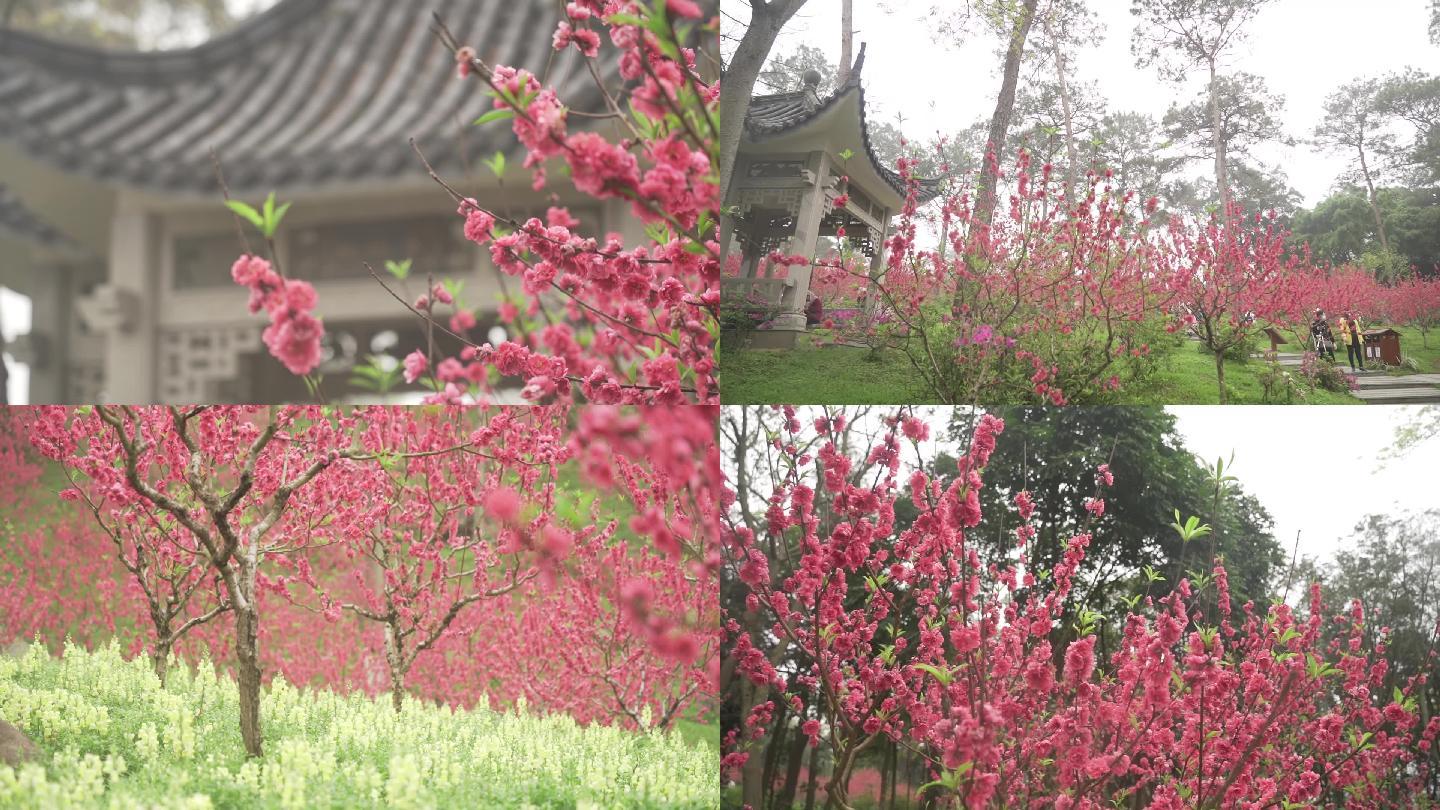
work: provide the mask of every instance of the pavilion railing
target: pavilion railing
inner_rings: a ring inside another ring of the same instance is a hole
[[[786,300],[786,291],[794,288],[794,280],[786,278],[763,278],[742,277],[722,279],[721,286],[722,301],[727,305],[742,301],[744,307],[775,312],[783,311]]]

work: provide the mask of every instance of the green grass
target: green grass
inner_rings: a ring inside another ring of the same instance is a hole
[[[938,404],[903,352],[890,348],[876,360],[866,348],[818,346],[813,343],[793,350],[745,350],[721,352],[721,397],[726,404],[788,403],[801,404]],[[1158,371],[1119,390],[1114,404],[1219,404],[1219,395],[1213,356],[1198,350],[1197,344],[1186,340],[1163,357]],[[1262,404],[1264,391],[1258,377],[1268,368],[1261,359],[1246,362],[1226,361],[1226,382],[1231,391],[1230,404]],[[1315,390],[1303,402],[1310,404],[1360,404],[1360,400],[1345,393]],[[1432,335],[1429,363],[1440,362],[1440,334]],[[1403,337],[1401,346],[1412,352],[1420,347],[1419,334]]]
[[[1187,341],[1165,355],[1158,370],[1137,384],[1129,385],[1121,390],[1119,401],[1125,404],[1219,404],[1219,391],[1213,355],[1200,351],[1196,343]],[[1227,360],[1225,364],[1225,380],[1231,394],[1227,404],[1264,404],[1260,375],[1267,370],[1268,364],[1259,358],[1244,362]],[[1348,394],[1317,389],[1308,394],[1306,400],[1295,400],[1295,404],[1361,404],[1360,400]]]
[[[1401,347],[1402,357],[1414,360],[1422,373],[1440,373],[1440,329],[1429,330],[1428,341],[1429,346],[1425,346],[1419,329],[1412,327],[1394,327],[1401,335]],[[1414,373],[1407,369],[1403,369],[1404,373]]]
[[[718,722],[704,723],[688,719],[681,719],[675,722],[675,731],[689,744],[706,746],[718,754],[720,747],[720,727]]]
[[[718,803],[717,756],[713,745],[688,742],[685,733],[635,733],[604,726],[582,727],[566,716],[540,716],[525,712],[457,711],[413,701],[397,715],[387,699],[297,689],[278,679],[262,696],[265,757],[247,761],[239,737],[235,684],[203,663],[194,673],[179,666],[163,688],[143,658],[126,662],[114,644],[93,653],[72,646],[57,660],[36,644],[23,659],[0,658],[0,716],[21,728],[43,750],[44,760],[15,770],[0,764],[0,807],[222,808],[535,807],[596,808],[712,808]]]
[[[788,350],[753,350],[721,351],[720,362],[722,400],[727,404],[878,404],[897,403],[938,404],[939,400],[928,389],[903,352],[893,349],[883,351],[878,357],[866,348],[843,346],[812,346]]]

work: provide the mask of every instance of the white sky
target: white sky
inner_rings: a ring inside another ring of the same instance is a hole
[[[1425,0],[1279,0],[1261,12],[1249,28],[1246,40],[1236,49],[1230,67],[1260,75],[1287,103],[1280,118],[1289,137],[1307,138],[1322,115],[1324,98],[1340,85],[1362,75],[1380,75],[1410,66],[1433,71],[1440,62],[1440,49],[1428,42],[1429,3]],[[959,7],[960,0],[916,2],[862,0],[854,3],[855,47],[867,42],[864,79],[873,118],[894,123],[896,114],[904,113],[906,135],[923,139],[937,132],[957,132],[982,116],[988,123],[1001,82],[994,38],[975,36],[956,49],[933,41],[934,21],[924,18],[932,6]],[[1182,88],[1159,81],[1153,69],[1136,69],[1129,45],[1134,24],[1129,0],[1086,0],[1105,32],[1105,38],[1081,50],[1073,64],[1080,80],[1095,80],[1111,111],[1135,110],[1160,118],[1173,100],[1189,101],[1203,85],[1198,77]],[[1280,164],[1309,207],[1325,198],[1346,161],[1317,153],[1308,146],[1285,147],[1277,144],[1255,151],[1266,164]],[[823,48],[833,64],[839,61],[839,0],[810,0],[785,28],[772,53],[784,54],[802,43]]]
[[[1353,528],[1366,514],[1401,514],[1440,506],[1440,438],[1432,438],[1397,460],[1381,463],[1380,456],[1393,442],[1395,428],[1413,416],[1419,406],[1171,406],[1166,409],[1177,415],[1177,427],[1189,449],[1207,463],[1234,455],[1233,473],[1245,491],[1255,496],[1275,518],[1274,534],[1288,555],[1300,530],[1300,555],[1328,558],[1352,535]]]
[[[1422,406],[1166,406],[1177,417],[1176,428],[1184,445],[1207,466],[1224,457],[1231,473],[1243,489],[1262,503],[1273,519],[1273,533],[1288,560],[1299,530],[1299,555],[1327,560],[1353,535],[1353,528],[1370,514],[1402,514],[1440,507],[1440,437],[1432,437],[1399,459],[1382,463],[1380,457],[1393,444],[1395,428],[1411,419]],[[913,412],[931,425],[932,438],[920,448],[927,460],[933,457],[950,419],[952,408],[922,405]],[[917,458],[906,441],[903,462],[912,468]],[[895,412],[891,408],[874,408],[872,421]],[[801,408],[802,423],[811,420],[810,409]]]
[[[28,333],[31,328],[31,308],[29,299],[6,288],[0,286],[0,330],[6,342],[13,340],[19,335]],[[7,358],[8,380],[6,401],[11,404],[28,404],[29,368]]]

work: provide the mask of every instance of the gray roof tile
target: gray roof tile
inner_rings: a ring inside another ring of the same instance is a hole
[[[512,149],[516,142],[507,128],[496,124],[463,133],[470,121],[490,107],[477,82],[455,79],[452,59],[430,31],[432,9],[439,12],[462,42],[474,44],[486,60],[549,74],[563,102],[576,110],[598,111],[603,103],[585,67],[572,51],[553,55],[549,44],[558,8],[548,0],[285,0],[230,32],[189,50],[152,53],[121,53],[56,42],[15,30],[0,30],[0,138],[16,142],[37,159],[102,180],[144,188],[208,192],[216,187],[209,155],[213,146],[223,158],[228,182],[237,190],[262,190],[286,184],[378,178],[420,169],[407,141],[414,136],[440,167],[458,168],[461,142],[470,155]]]
[[[807,104],[805,91],[772,94],[753,97],[745,119],[745,129],[757,140],[776,135],[800,126],[822,114],[851,92],[859,92],[860,125],[866,154],[878,173],[903,197],[907,192],[906,185],[896,170],[884,164],[875,153],[869,137],[864,90],[861,80],[865,51],[863,43],[846,85],[837,88],[829,97],[814,104]],[[939,194],[941,180],[921,179],[917,196],[920,203],[929,201]]]

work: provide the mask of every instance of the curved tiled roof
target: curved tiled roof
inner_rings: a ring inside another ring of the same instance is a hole
[[[550,46],[557,9],[547,0],[431,0],[425,3],[385,0],[282,0],[273,8],[230,32],[194,48],[172,52],[124,53],[58,43],[15,30],[0,30],[0,139],[13,141],[39,160],[101,180],[159,190],[212,191],[216,185],[209,152],[213,146],[223,158],[228,184],[245,190],[387,177],[419,167],[407,139],[414,137],[438,165],[458,165],[460,150],[481,155],[512,148],[515,138],[503,124],[474,128],[469,123],[491,104],[477,82],[456,80],[451,57],[430,30],[432,10],[439,13],[462,43],[473,44],[487,62],[549,73],[563,103],[581,111],[601,108],[599,90],[575,53],[555,54]]]
[[[859,93],[860,127],[865,151],[876,172],[903,198],[907,193],[906,183],[895,170],[884,164],[876,154],[869,137],[864,87],[860,82],[866,47],[862,44],[846,84],[837,88],[827,99],[810,101],[807,92],[803,91],[757,96],[753,97],[746,115],[744,127],[753,139],[758,140],[777,135],[805,124],[837,105],[851,92]],[[919,181],[918,202],[925,203],[939,194],[941,179],[923,179]]]

